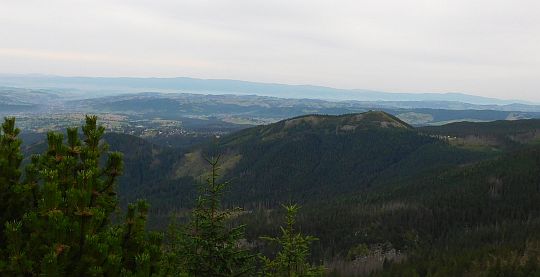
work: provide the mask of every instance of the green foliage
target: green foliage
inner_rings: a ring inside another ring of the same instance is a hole
[[[20,131],[15,125],[15,118],[6,118],[0,129],[0,217],[0,223],[7,222],[19,218],[22,214],[25,205],[24,196],[24,188],[19,181],[21,174],[20,167],[23,157],[20,151],[21,140],[17,137]],[[4,227],[1,223],[0,230],[0,245],[5,245]]]
[[[281,228],[281,236],[273,238],[267,237],[261,238],[278,244],[281,248],[274,259],[266,257],[262,257],[263,263],[262,276],[291,277],[299,277],[322,276],[324,272],[324,267],[311,265],[308,261],[310,254],[310,244],[317,239],[310,236],[305,236],[297,232],[294,228],[296,215],[299,207],[296,205],[283,206],[286,210],[286,226]]]
[[[160,255],[161,236],[157,234],[145,232],[145,224],[148,207],[142,202],[130,207],[124,224],[113,226],[110,222],[111,214],[115,211],[117,204],[115,185],[123,170],[122,155],[116,152],[108,154],[104,167],[99,164],[108,146],[101,141],[105,128],[97,125],[97,117],[88,115],[85,125],[82,129],[84,138],[81,142],[77,128],[68,128],[66,144],[62,134],[50,132],[47,136],[48,148],[45,154],[33,157],[31,163],[27,168],[25,180],[30,195],[28,199],[33,204],[25,210],[23,205],[17,207],[25,214],[5,224],[5,233],[7,240],[5,268],[1,269],[3,274],[18,275],[77,276],[113,276],[126,275],[149,276],[157,271],[157,265]],[[3,137],[2,141],[8,141],[7,146],[11,145],[10,151],[4,152],[0,156],[7,160],[12,173],[4,175],[12,185],[17,183],[18,173],[12,168],[17,168],[20,162],[20,155],[13,155],[20,144]],[[11,138],[15,134],[12,121],[6,119],[5,135]]]
[[[177,232],[171,247],[179,260],[176,271],[184,270],[190,276],[251,276],[254,271],[254,255],[250,254],[242,245],[245,225],[232,227],[228,225],[231,217],[241,211],[237,209],[222,209],[221,202],[224,191],[228,184],[219,181],[219,157],[207,160],[211,167],[211,173],[207,180],[205,185],[201,185],[199,195],[189,223],[179,232]]]
[[[348,250],[347,259],[351,260],[355,260],[356,258],[361,257],[367,256],[371,253],[370,252],[369,246],[364,243],[362,243]]]

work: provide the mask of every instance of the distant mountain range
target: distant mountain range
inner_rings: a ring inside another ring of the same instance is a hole
[[[40,75],[14,75],[0,74],[0,86],[8,86],[30,88],[49,88],[64,89],[68,91],[90,91],[104,93],[128,93],[149,91],[164,92],[179,92],[213,94],[237,94],[241,95],[248,94],[285,98],[298,98],[319,99],[337,101],[349,100],[364,101],[417,101],[440,102],[457,102],[478,105],[490,105],[533,104],[527,101],[517,100],[505,100],[471,95],[460,93],[395,93],[358,89],[340,89],[328,87],[308,85],[295,85],[253,82],[235,80],[215,79],[200,79],[183,77],[169,78],[142,78],[120,77],[71,77]]]
[[[380,110],[387,112],[414,126],[442,124],[463,121],[484,121],[540,118],[540,106],[520,101],[503,100],[456,93],[442,94],[420,94],[392,93],[362,90],[349,90],[315,86],[256,83],[232,80],[210,80],[187,78],[112,78],[90,77],[70,77],[35,75],[0,75],[0,116],[28,113],[32,114],[65,113],[111,113],[132,116],[138,115],[147,118],[184,119],[188,118],[203,119],[213,118],[227,124],[254,125],[271,123],[287,118],[310,114],[326,114],[333,115]]]
[[[96,95],[88,99],[89,92],[72,92],[66,89],[37,89],[6,87],[0,87],[0,116],[19,114],[82,113],[104,113],[137,116],[148,119],[159,118],[185,121],[188,118],[206,120],[211,118],[226,124],[254,125],[271,123],[287,118],[310,114],[324,114],[333,115],[363,112],[371,110],[381,110],[391,114],[412,125],[439,125],[452,122],[465,121],[484,121],[540,118],[540,106],[520,104],[503,105],[479,105],[457,102],[411,101],[331,101],[316,99],[298,99],[251,95],[175,93],[144,92],[140,93],[126,93],[106,96]]]

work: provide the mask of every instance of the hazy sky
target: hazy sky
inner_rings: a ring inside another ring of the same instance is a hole
[[[35,73],[88,76],[145,76],[160,77],[183,76],[206,78],[223,78],[282,83],[323,85],[342,88],[358,88],[402,92],[459,92],[503,98],[518,98],[540,101],[540,0],[375,0],[371,1],[267,0],[122,0],[0,0],[0,73]]]

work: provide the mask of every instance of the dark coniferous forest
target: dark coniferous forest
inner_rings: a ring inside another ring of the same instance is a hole
[[[452,124],[435,127],[415,128],[386,112],[371,112],[336,116],[307,115],[246,129],[187,146],[174,148],[124,134],[106,133],[96,117],[88,115],[82,127],[53,132],[31,144],[23,144],[15,118],[6,118],[2,126],[0,145],[1,249],[0,275],[13,276],[409,276],[533,276],[539,272],[540,148],[537,142],[537,121],[531,120]]]

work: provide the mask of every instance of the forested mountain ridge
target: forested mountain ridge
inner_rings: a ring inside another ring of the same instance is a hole
[[[335,272],[361,271],[380,266],[385,259],[398,261],[409,255],[409,262],[391,272],[398,275],[407,267],[419,267],[419,274],[423,275],[430,270],[441,273],[449,268],[459,275],[467,273],[459,266],[471,266],[470,261],[461,260],[454,262],[459,252],[445,252],[452,244],[454,239],[465,245],[476,245],[465,250],[470,260],[478,252],[477,267],[472,272],[488,268],[490,263],[498,260],[520,267],[504,255],[489,259],[484,256],[492,249],[503,252],[514,249],[518,259],[524,252],[527,239],[535,240],[529,233],[538,209],[537,201],[538,149],[534,136],[524,140],[515,140],[512,147],[495,144],[493,150],[454,144],[443,137],[448,136],[443,128],[464,125],[485,134],[496,129],[499,137],[520,137],[538,129],[535,120],[505,121],[490,123],[458,123],[433,129],[430,133],[403,125],[383,112],[368,112],[362,117],[357,114],[338,116],[303,116],[268,125],[247,129],[214,141],[211,146],[202,147],[182,159],[181,166],[193,168],[194,154],[223,153],[227,165],[225,177],[234,180],[228,200],[234,203],[244,205],[251,213],[240,218],[256,228],[248,230],[248,237],[256,240],[258,234],[272,232],[278,215],[268,211],[280,203],[289,201],[302,203],[305,212],[298,220],[304,230],[321,238],[316,254],[320,258],[347,257],[354,262]],[[521,229],[514,241],[505,237],[515,228]],[[369,120],[351,124],[352,119],[364,118]],[[385,128],[387,120],[392,123]]]
[[[371,111],[363,114],[329,115],[307,115],[246,129],[193,146],[179,149],[156,145],[137,137],[120,134],[110,134],[105,137],[113,150],[125,152],[125,175],[119,178],[121,203],[143,198],[151,203],[149,222],[153,228],[164,228],[172,214],[183,214],[193,206],[198,184],[202,182],[208,169],[204,157],[221,155],[222,179],[232,181],[224,200],[225,206],[241,206],[245,210],[235,219],[240,223],[248,223],[247,239],[263,252],[269,250],[258,241],[262,234],[278,234],[277,223],[284,216],[278,208],[281,204],[295,202],[302,205],[302,214],[297,218],[301,229],[320,238],[315,244],[313,260],[324,260],[337,276],[349,276],[382,268],[384,259],[395,264],[380,273],[398,275],[404,272],[416,272],[421,275],[449,270],[459,275],[484,269],[495,270],[491,263],[498,261],[520,268],[520,263],[507,259],[529,259],[528,251],[536,251],[532,243],[538,240],[531,232],[537,229],[538,199],[539,153],[536,137],[527,135],[538,130],[538,122],[533,120],[505,121],[489,123],[457,123],[435,128],[414,128],[388,113]],[[468,136],[472,134],[487,135],[502,138],[528,138],[515,140],[511,147],[496,145],[488,149],[453,143],[448,137]],[[459,251],[453,244],[461,245],[468,258],[460,260]]]
[[[208,170],[204,157],[221,155],[223,178],[232,180],[231,192],[225,196],[228,203],[249,207],[262,206],[275,207],[282,203],[290,201],[305,203],[330,195],[334,197],[351,193],[358,193],[386,180],[401,178],[436,169],[483,159],[491,154],[451,147],[439,139],[420,134],[412,127],[390,114],[375,111],[359,114],[335,115],[308,115],[284,120],[273,124],[257,126],[211,140],[198,146],[179,149],[156,145],[137,137],[119,134],[106,134],[105,139],[111,146],[112,150],[124,152],[126,174],[118,179],[122,203],[145,197],[152,205],[152,211],[160,215],[149,218],[151,225],[164,226],[171,211],[191,207],[197,184],[204,179],[203,174]],[[31,146],[26,152],[36,154],[45,148],[44,144]]]
[[[234,134],[227,139],[234,142],[235,138],[248,136],[258,132],[261,140],[269,140],[273,138],[281,138],[286,139],[299,133],[304,132],[341,133],[354,132],[354,131],[392,128],[413,129],[410,125],[406,123],[394,116],[384,112],[376,111],[368,111],[370,112],[341,115],[306,115],[283,120],[276,123],[262,126]]]
[[[190,207],[197,184],[204,179],[203,175],[207,170],[205,157],[221,155],[223,179],[232,179],[231,193],[226,196],[226,201],[246,207],[264,206],[275,207],[284,202],[291,201],[306,203],[329,195],[336,196],[360,192],[382,183],[456,165],[477,161],[495,155],[490,152],[470,150],[448,145],[444,140],[423,134],[394,116],[383,112],[371,111],[367,113],[339,115],[307,115],[242,130],[232,134],[216,138],[197,146],[178,149],[157,145],[133,136],[113,133],[104,135],[112,149],[124,153],[126,175],[119,178],[119,190],[123,199],[131,201],[140,198],[147,198],[155,211],[163,216],[162,220],[166,219],[170,211]],[[40,153],[47,145],[37,144],[27,148],[26,153]]]
[[[534,119],[528,119],[526,120],[508,121],[502,120],[490,122],[470,123],[472,122],[459,122],[448,124],[441,126],[434,126],[417,128],[420,132],[445,138],[452,144],[466,146],[485,146],[501,148],[519,148],[521,144],[526,144],[540,140],[540,120]]]
[[[284,120],[276,123],[247,129],[216,139],[212,142],[192,149],[175,165],[177,177],[191,177],[196,179],[204,170],[200,167],[205,157],[218,154],[222,155],[224,178],[234,180],[229,199],[232,203],[251,206],[275,206],[285,201],[308,202],[317,198],[361,191],[368,188],[378,180],[403,175],[412,175],[441,166],[473,161],[485,154],[447,146],[438,139],[420,134],[407,124],[391,115],[383,112],[368,112],[360,114],[351,114],[338,116],[310,115]],[[421,157],[430,162],[416,165]],[[437,152],[437,159],[429,159]]]

